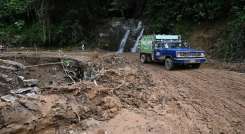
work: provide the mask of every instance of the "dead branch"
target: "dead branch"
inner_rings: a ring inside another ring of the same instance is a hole
[[[25,69],[25,66],[22,64],[17,62],[6,60],[4,60],[0,59],[0,63],[9,65],[20,68],[21,69]]]
[[[30,68],[43,66],[54,65],[61,65],[63,63],[61,62],[57,62],[53,63],[48,63],[35,65],[30,66],[26,66],[26,68]]]
[[[61,64],[64,72],[66,76],[72,80],[73,84],[75,84],[76,83],[74,79],[68,74],[70,73],[67,73],[67,70],[64,64],[64,60],[63,62],[61,55],[61,51],[59,51],[59,56],[61,60]]]

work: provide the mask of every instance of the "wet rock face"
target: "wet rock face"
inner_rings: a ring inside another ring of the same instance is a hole
[[[37,92],[38,88],[37,88],[39,81],[40,80],[34,79],[25,79],[25,77],[23,77],[26,66],[25,66],[21,63],[9,60],[4,60],[0,59],[0,73],[1,71],[0,78],[0,98],[5,101],[10,102],[14,101],[15,99],[15,95],[18,94],[27,94],[29,95],[34,94]]]
[[[17,90],[21,88],[36,87],[41,87],[58,86],[65,85],[63,86],[69,85],[74,82],[81,81],[79,80],[87,79],[87,77],[92,77],[92,75],[95,75],[95,70],[88,70],[94,67],[88,66],[88,61],[84,60],[85,61],[80,61],[73,59],[69,58],[47,57],[30,56],[22,55],[16,56],[4,56],[0,57],[5,60],[0,60],[0,96],[10,92],[10,90]]]
[[[135,41],[136,42],[138,36],[139,36],[141,29],[142,31],[143,26],[142,22],[137,20],[131,19],[132,20],[115,19],[108,23],[103,26],[102,27],[99,31],[98,40],[99,38],[99,47],[105,49],[115,51],[117,51],[120,44],[120,43],[128,30],[130,31],[125,47],[125,51],[130,51],[130,50],[134,45]]]
[[[84,72],[87,68],[87,63],[85,62],[75,60],[67,58],[62,59],[54,57],[46,57],[28,56],[22,55],[24,56],[8,57],[0,57],[6,60],[0,60],[0,95],[6,95],[11,90],[17,90],[21,88],[36,87],[41,87],[39,88],[50,86],[56,86],[67,85],[75,81],[79,81],[85,78]]]
[[[18,76],[22,74],[25,67],[23,64],[16,62],[8,60],[4,60],[0,59],[0,96],[3,95],[7,94],[9,91],[15,88],[18,88],[20,84]]]

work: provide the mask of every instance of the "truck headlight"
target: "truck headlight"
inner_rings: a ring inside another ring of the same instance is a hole
[[[177,58],[181,57],[181,52],[176,52],[176,56]]]
[[[205,53],[201,53],[201,57],[205,57]]]

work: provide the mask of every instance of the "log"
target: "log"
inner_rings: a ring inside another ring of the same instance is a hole
[[[30,66],[26,66],[26,68],[30,68],[43,66],[56,65],[62,65],[62,62],[56,62],[54,63],[48,63],[35,65]]]
[[[6,60],[4,60],[0,59],[0,64],[4,64],[10,66],[11,66],[24,70],[25,68],[26,67],[22,64],[14,61]]]

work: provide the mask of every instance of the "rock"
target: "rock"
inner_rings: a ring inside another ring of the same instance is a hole
[[[24,70],[25,68],[25,66],[23,64],[16,62],[8,60],[4,60],[0,59],[0,63],[5,65],[14,67],[19,70]]]
[[[23,80],[24,86],[25,87],[30,87],[37,86],[39,82],[39,80],[35,79],[29,79],[27,80]]]
[[[0,81],[9,82],[13,80],[12,78],[9,78],[9,76],[4,74],[0,74]]]
[[[16,71],[16,68],[12,67],[9,67],[1,65],[0,68],[0,70],[11,71]]]
[[[23,76],[22,76],[18,76],[19,80],[22,80],[23,82],[24,78]]]
[[[8,94],[11,89],[15,89],[20,87],[24,87],[19,83],[18,79],[18,75],[20,75],[23,71],[25,68],[26,67],[22,64],[14,61],[0,59],[0,91],[0,96]]]
[[[35,87],[31,87],[27,88],[23,88],[16,90],[11,90],[10,93],[15,94],[29,94],[29,95],[38,93],[39,92],[39,88]]]
[[[133,20],[134,19],[129,20],[119,19],[114,19],[100,27],[99,31],[97,32],[99,33],[98,35],[99,47],[105,49],[110,50],[114,50],[114,51],[118,50],[118,48],[122,39],[124,36],[126,31],[131,31],[128,37],[127,41],[125,45],[125,50],[128,51],[133,47],[136,41],[137,37],[141,31],[143,25],[141,21]]]
[[[1,99],[2,100],[6,102],[11,102],[11,103],[15,102],[15,101],[17,98],[11,95],[4,95],[6,96],[2,96]]]
[[[2,95],[6,95],[9,91],[11,87],[9,87],[11,86],[5,83],[2,83],[0,80],[0,97]]]
[[[17,100],[19,104],[20,104],[25,108],[28,110],[35,111],[36,112],[40,112],[40,107],[39,107],[37,102],[36,101],[32,101],[28,99],[24,98],[22,99]]]

